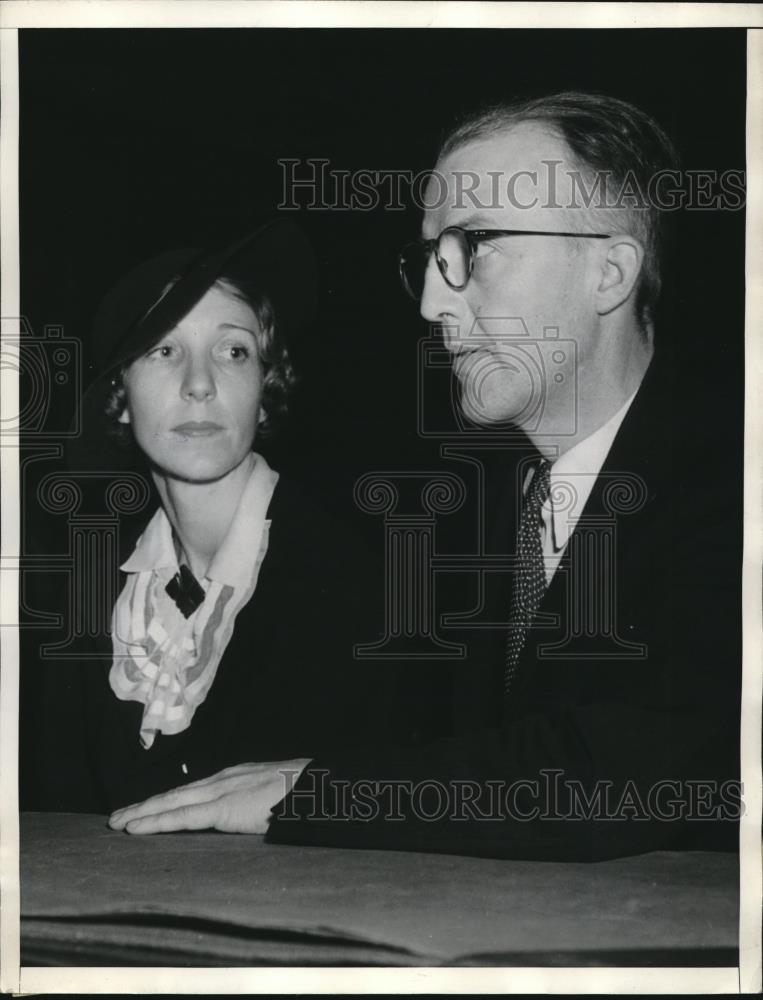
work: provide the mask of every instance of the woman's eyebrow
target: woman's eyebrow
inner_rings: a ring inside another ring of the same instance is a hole
[[[253,336],[257,336],[256,335],[255,331],[251,329],[251,327],[238,324],[234,323],[218,323],[218,329],[236,329],[244,331],[249,333]]]

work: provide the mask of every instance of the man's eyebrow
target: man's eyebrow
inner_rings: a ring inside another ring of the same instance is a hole
[[[441,232],[447,228],[451,228],[455,226],[464,229],[489,229],[502,228],[495,225],[495,220],[484,214],[480,213],[474,213],[449,224],[439,231]]]
[[[503,228],[495,225],[495,220],[484,214],[474,213],[459,221],[458,225],[465,229],[469,228],[490,229]]]

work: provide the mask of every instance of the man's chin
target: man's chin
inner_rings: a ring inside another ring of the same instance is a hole
[[[512,364],[505,363],[491,356],[483,357],[476,353],[473,359],[469,359],[472,363],[464,364],[458,374],[461,410],[468,420],[478,425],[493,429],[500,427],[522,424],[523,419],[537,410],[538,402],[536,388],[532,380],[525,371]]]
[[[499,395],[491,391],[485,383],[477,384],[472,381],[461,381],[460,386],[460,406],[463,414],[470,422],[487,428],[510,427],[516,423],[522,412],[522,407],[517,405],[503,395]]]
[[[515,413],[502,408],[483,404],[476,405],[462,397],[461,404],[462,412],[466,419],[479,426],[494,430],[502,427],[509,428],[513,427],[515,423]]]

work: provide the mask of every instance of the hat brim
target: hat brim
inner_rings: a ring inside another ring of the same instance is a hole
[[[276,219],[266,224],[245,238],[222,250],[203,252],[191,260],[172,286],[146,311],[117,351],[109,360],[108,367],[112,369],[146,350],[186,315],[221,275],[230,273],[249,277],[273,303],[279,331],[288,343],[295,331],[305,326],[314,316],[317,305],[317,265],[312,248],[302,230],[291,220]]]

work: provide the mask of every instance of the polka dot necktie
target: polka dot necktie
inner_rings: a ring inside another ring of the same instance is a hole
[[[514,681],[520,655],[525,642],[527,631],[536,613],[546,589],[547,584],[541,536],[542,508],[550,492],[550,463],[544,460],[538,465],[524,498],[517,537],[517,564],[513,581],[512,600],[506,651],[506,660],[504,676],[504,694],[508,696]]]

